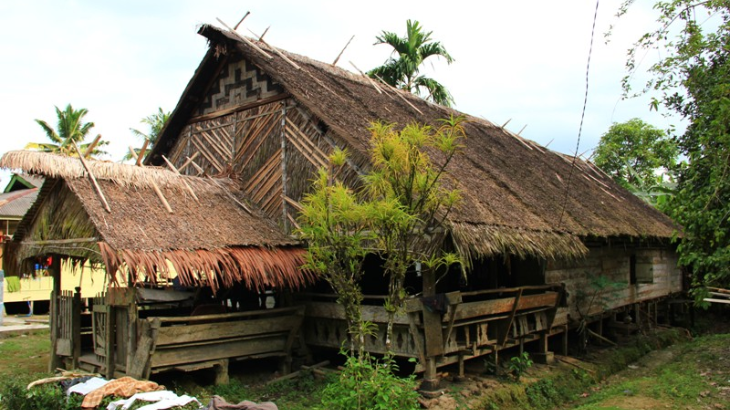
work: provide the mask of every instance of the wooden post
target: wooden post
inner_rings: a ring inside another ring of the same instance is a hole
[[[435,312],[431,312],[424,306],[422,311],[426,350],[426,359],[424,377],[420,388],[424,391],[434,391],[439,389],[439,380],[437,374],[436,358],[443,353],[443,334],[441,326],[441,317],[439,313]],[[426,269],[423,273],[423,297],[431,297],[436,295],[436,277],[435,272],[431,269]]]
[[[495,375],[499,376],[503,375],[502,367],[500,366],[499,359],[499,347],[500,346],[497,345],[493,346],[493,360]]]
[[[137,305],[133,302],[127,306],[128,322],[127,351],[126,369],[130,369],[134,362],[136,353],[137,343],[137,317],[138,319]]]
[[[286,106],[282,107],[281,130],[280,140],[281,146],[281,165],[282,175],[281,179],[282,187],[282,194],[284,197],[288,196],[287,185],[287,169],[286,165],[287,159],[286,130]],[[288,233],[290,229],[289,221],[287,215],[287,204],[285,200],[282,200],[282,217],[284,229]]]
[[[225,385],[229,384],[229,375],[228,371],[229,359],[222,359],[219,363],[214,366],[215,374],[215,385]]]
[[[51,296],[51,330],[50,334],[51,340],[51,354],[49,364],[49,372],[54,372],[56,368],[61,367],[61,360],[57,353],[57,344],[59,328],[59,318],[60,312],[59,299],[61,292],[61,262],[58,255],[51,255],[52,261],[49,269],[53,278],[53,288]]]
[[[72,368],[77,370],[81,351],[81,287],[75,287],[75,291],[73,299],[72,312],[72,340],[73,344],[72,357]]]
[[[569,342],[569,329],[568,325],[565,325],[564,328],[562,337],[561,342],[562,340],[562,352],[561,352],[563,356],[568,356],[569,354],[569,348],[568,350]]]
[[[602,338],[604,335],[603,317],[602,315],[598,321],[598,323],[597,327],[598,327],[597,331],[598,335],[600,335]],[[599,344],[603,344],[600,338],[599,339]]]
[[[548,348],[549,331],[543,331],[539,333],[538,346],[538,351],[534,355],[534,361],[538,363],[545,364],[551,364],[554,360],[554,353],[549,351]]]
[[[114,378],[115,358],[115,345],[116,335],[114,331],[115,325],[115,309],[109,302],[108,296],[107,298],[106,310],[106,330],[105,339],[106,343],[105,348],[105,375],[108,380]]]
[[[524,338],[520,338],[519,341],[519,353],[521,356],[524,352]]]

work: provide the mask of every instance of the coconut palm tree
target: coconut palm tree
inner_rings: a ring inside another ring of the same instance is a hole
[[[157,140],[162,130],[171,116],[171,112],[165,112],[160,106],[157,112],[142,119],[140,122],[149,126],[149,133],[145,133],[139,130],[132,128],[129,129],[135,136],[143,139],[146,143],[146,148],[145,155],[150,152]],[[128,160],[133,159],[131,152],[130,152],[125,155],[124,160]],[[136,157],[138,156],[141,149],[139,148],[134,149]]]
[[[446,88],[440,83],[433,79],[420,75],[419,70],[424,61],[432,56],[443,57],[449,65],[454,61],[440,42],[431,40],[431,32],[424,32],[418,21],[407,20],[407,30],[406,37],[401,37],[392,32],[384,31],[377,37],[375,45],[384,44],[390,45],[394,50],[391,56],[383,65],[369,71],[368,75],[374,78],[378,78],[392,86],[420,95],[425,91],[425,98],[438,104],[450,107],[453,103],[453,98]]]
[[[94,143],[84,143],[90,130],[94,126],[94,122],[84,122],[83,120],[88,111],[87,109],[83,108],[76,110],[69,103],[63,111],[56,106],[55,108],[58,122],[55,130],[46,121],[38,119],[34,119],[45,131],[47,138],[52,142],[48,143],[30,143],[26,145],[25,149],[30,149],[56,153],[72,156],[78,155],[74,147],[75,143],[83,153]],[[108,141],[99,140],[92,148],[91,155],[100,155],[107,153],[99,148],[108,144]]]

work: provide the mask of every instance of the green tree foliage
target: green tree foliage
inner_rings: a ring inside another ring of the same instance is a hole
[[[135,136],[145,141],[147,145],[145,149],[145,153],[143,159],[150,152],[160,135],[164,127],[171,116],[171,112],[165,112],[160,106],[157,112],[144,118],[140,122],[146,125],[150,128],[147,134],[139,130],[132,128],[129,129]],[[124,156],[123,160],[129,160],[133,159],[131,151]],[[141,148],[134,148],[135,158],[139,155]]]
[[[411,124],[400,130],[391,125],[379,123],[372,126],[372,144],[371,155],[374,169],[364,177],[365,192],[373,203],[370,219],[375,246],[385,261],[384,266],[389,285],[389,291],[385,306],[389,316],[386,334],[386,349],[390,349],[394,317],[402,308],[407,296],[403,285],[409,269],[420,263],[422,272],[438,270],[460,262],[456,254],[444,252],[442,244],[445,219],[451,210],[461,199],[459,191],[445,186],[442,182],[443,172],[454,157],[463,148],[461,141],[465,136],[462,117],[451,117],[435,130],[430,127]],[[440,163],[433,162],[430,153],[439,153]]]
[[[384,31],[376,38],[375,45],[386,44],[393,48],[393,52],[390,58],[382,65],[369,71],[368,75],[374,78],[378,78],[390,85],[420,95],[425,94],[426,99],[445,106],[452,106],[453,98],[444,85],[433,79],[420,75],[420,67],[429,57],[443,57],[449,65],[454,61],[440,42],[431,40],[431,32],[424,32],[418,21],[407,20],[406,37],[401,37],[394,32]]]
[[[681,152],[689,161],[679,168],[677,192],[670,206],[672,217],[683,226],[683,236],[679,246],[680,262],[691,270],[698,302],[704,297],[704,286],[729,287],[730,281],[730,152],[730,0],[691,1],[687,0],[673,0],[655,2],[655,8],[659,13],[659,27],[643,36],[630,51],[627,66],[630,71],[635,70],[637,53],[645,49],[660,49],[665,57],[649,68],[652,75],[644,90],[658,92],[651,106],[656,109],[663,106],[686,120],[688,126],[684,133],[675,137]],[[630,74],[624,81],[625,92],[631,92]]]
[[[594,153],[594,163],[617,182],[627,187],[631,186],[643,188],[650,181],[656,181],[657,171],[662,169],[666,172],[675,166],[678,154],[678,150],[675,143],[667,137],[665,132],[646,123],[640,119],[635,118],[623,123],[614,123],[602,137]]]
[[[446,167],[462,147],[460,140],[464,138],[463,117],[444,120],[441,127],[435,130],[431,127],[411,124],[399,130],[392,124],[375,123],[371,127],[371,157],[372,169],[361,179],[361,187],[356,191],[336,179],[340,167],[345,166],[346,152],[336,151],[330,158],[330,169],[320,169],[311,191],[302,201],[303,209],[298,219],[300,236],[308,243],[308,267],[315,270],[332,286],[345,310],[353,346],[368,332],[369,325],[362,322],[359,308],[362,298],[359,282],[362,276],[362,261],[366,254],[373,253],[381,255],[389,285],[386,307],[389,315],[386,344],[389,348],[395,314],[402,308],[406,297],[404,282],[407,273],[418,261],[424,270],[437,269],[459,262],[457,255],[442,252],[443,220],[460,199],[458,191],[449,189],[441,184],[441,178]],[[438,153],[439,163],[432,162],[429,152]]]
[[[367,253],[366,244],[371,235],[367,228],[368,205],[354,191],[334,178],[338,170],[345,164],[346,152],[337,150],[330,158],[330,169],[319,169],[311,191],[302,201],[302,210],[298,218],[299,227],[298,235],[307,242],[306,268],[311,269],[328,282],[337,295],[337,302],[344,307],[350,338],[350,351],[362,353],[365,333],[365,325],[362,320],[360,304],[363,298],[360,283],[363,259]]]
[[[73,144],[77,144],[82,153],[88,149],[91,143],[84,143],[87,137],[89,132],[94,126],[94,122],[84,122],[84,118],[88,111],[87,109],[83,108],[76,110],[69,103],[63,111],[55,107],[57,118],[57,125],[56,129],[52,128],[46,121],[38,119],[35,120],[45,132],[46,136],[51,142],[49,143],[28,143],[25,148],[47,152],[59,153],[65,155],[76,156],[77,154]],[[92,150],[91,155],[102,155],[107,153],[99,148],[108,144],[108,141],[100,140]]]

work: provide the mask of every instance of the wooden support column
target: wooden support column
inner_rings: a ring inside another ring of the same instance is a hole
[[[562,343],[562,350],[561,354],[564,356],[568,356],[569,354],[569,347],[568,349],[569,343],[569,329],[568,325],[564,325],[563,330],[561,341]]]
[[[604,331],[603,320],[604,322],[603,316],[601,316],[598,321],[598,326],[597,324],[598,330],[597,328],[597,332],[602,338],[604,335]],[[602,346],[603,343],[599,337],[599,344],[601,344]]]
[[[521,356],[524,352],[524,338],[520,338],[519,341],[519,353]]]
[[[286,129],[286,105],[282,108],[281,131],[281,157],[282,179],[281,181],[282,185],[282,194],[285,198],[288,196],[287,183],[287,169],[286,164],[287,160]],[[290,226],[287,209],[287,202],[282,199],[282,219],[285,232],[289,232]]]
[[[554,360],[554,353],[548,350],[549,331],[543,331],[539,333],[538,343],[537,347],[538,351],[534,355],[534,361],[538,363],[545,364],[551,364]]]
[[[126,369],[132,369],[135,358],[137,346],[137,323],[138,315],[137,308],[136,304],[132,302],[127,306],[128,322],[127,351]]]
[[[424,306],[422,311],[426,350],[426,361],[425,365],[424,378],[421,384],[421,390],[426,391],[434,391],[439,389],[439,382],[437,372],[436,360],[443,352],[443,334],[441,326],[441,316],[439,313],[430,311]],[[426,269],[423,273],[423,297],[432,297],[436,295],[436,275],[434,271],[430,269]]]
[[[105,375],[108,380],[114,378],[115,364],[115,346],[116,336],[114,330],[116,324],[115,311],[115,307],[110,304],[105,305],[106,311],[106,316],[105,349]]]
[[[72,310],[72,339],[73,343],[72,358],[72,368],[77,370],[81,353],[81,287],[75,287],[75,291],[73,299]]]
[[[54,372],[56,368],[61,367],[62,363],[60,358],[57,353],[57,344],[59,329],[60,328],[59,323],[60,308],[59,299],[61,292],[61,261],[59,255],[51,255],[52,261],[49,269],[53,278],[53,289],[51,295],[51,329],[50,333],[51,341],[51,354],[49,364],[49,372]]]
[[[222,359],[219,363],[214,366],[215,376],[215,385],[226,385],[230,382],[228,370],[229,360],[227,359]]]
[[[498,376],[502,376],[503,374],[503,370],[501,366],[500,367],[499,356],[499,349],[500,349],[498,345],[496,345],[492,348],[494,349],[492,355],[495,375]]]

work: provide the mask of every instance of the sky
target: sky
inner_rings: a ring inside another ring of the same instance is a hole
[[[265,39],[269,44],[322,61],[332,62],[351,37],[356,36],[337,65],[355,72],[353,65],[364,71],[380,65],[391,55],[388,46],[372,44],[382,29],[405,35],[406,19],[418,20],[448,51],[456,61],[448,66],[442,59],[427,63],[425,72],[445,85],[454,96],[457,110],[486,119],[509,129],[554,150],[572,154],[576,148],[586,85],[586,67],[596,2],[587,0],[458,1],[380,1],[357,2],[316,0],[302,1],[188,1],[31,0],[22,2],[0,1],[0,118],[2,122],[0,153],[20,149],[30,142],[45,142],[45,134],[33,119],[43,119],[55,126],[55,106],[89,109],[85,120],[96,123],[91,133],[110,141],[108,160],[119,161],[131,145],[138,147],[142,143],[129,129],[147,130],[140,120],[161,108],[171,112],[207,49],[206,40],[197,34],[197,27],[203,23],[235,25],[247,11],[251,12],[238,30],[243,35],[261,34],[269,26]],[[579,152],[589,154],[612,123],[638,117],[663,129],[670,121],[649,109],[649,97],[622,101],[620,81],[623,76],[626,51],[641,34],[655,27],[652,1],[638,0],[625,18],[614,17],[622,0],[602,0],[599,5],[589,76],[588,99]],[[642,63],[634,80],[640,84],[645,69],[660,56],[653,52],[640,56]],[[0,186],[8,182],[8,172],[0,174]],[[609,43],[604,34],[614,25]]]

